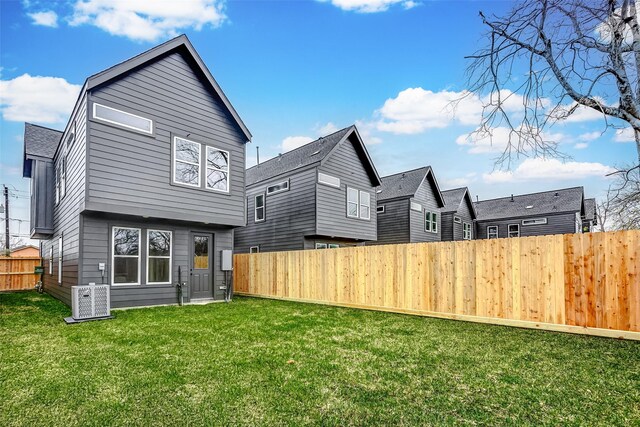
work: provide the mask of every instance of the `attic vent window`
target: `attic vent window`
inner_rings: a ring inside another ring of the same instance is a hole
[[[268,195],[271,194],[278,193],[284,191],[288,191],[289,189],[289,181],[287,180],[274,185],[268,186],[266,191]]]
[[[524,208],[528,209],[532,209],[533,207],[533,205],[529,205]]]
[[[340,179],[336,177],[326,174],[322,173],[318,173],[318,183],[324,184],[327,185],[338,188],[340,187]]]
[[[148,134],[153,134],[153,124],[152,120],[133,114],[97,103],[93,103],[93,118],[102,121],[120,126]]]

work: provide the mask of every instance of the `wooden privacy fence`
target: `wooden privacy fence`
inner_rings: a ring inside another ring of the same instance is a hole
[[[0,257],[0,291],[13,290],[20,290],[33,289],[36,282],[40,279],[40,275],[33,274],[36,266],[40,265],[41,261],[40,257]]]
[[[295,300],[508,325],[636,339],[640,336],[640,230],[629,231],[543,236],[503,239],[373,246],[349,248],[234,255],[234,292],[238,294]]]

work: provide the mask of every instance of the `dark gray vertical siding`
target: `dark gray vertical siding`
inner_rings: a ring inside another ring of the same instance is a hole
[[[343,238],[363,240],[377,240],[377,225],[376,204],[377,196],[376,189],[372,184],[371,180],[351,140],[346,140],[338,146],[334,153],[327,158],[325,163],[319,167],[317,171],[340,178],[340,189],[322,184],[316,184],[317,216],[317,229],[316,234],[326,236],[333,236]],[[370,193],[370,219],[366,220],[346,217],[346,190],[347,186]]]
[[[372,244],[384,244],[409,243],[409,199],[398,199],[396,200],[380,201],[376,206],[384,206],[386,212],[377,214],[377,231],[378,237],[376,242],[367,242],[367,245]]]
[[[182,281],[189,282],[189,264],[191,253],[190,233],[193,231],[213,234],[213,247],[214,299],[221,300],[224,295],[224,290],[220,289],[224,282],[224,273],[221,269],[221,257],[220,250],[233,248],[233,233],[232,229],[204,225],[195,227],[155,222],[151,220],[145,221],[133,221],[129,220],[96,218],[84,214],[83,219],[84,238],[83,275],[83,283],[94,282],[98,284],[103,282],[98,266],[103,261],[106,265],[104,283],[111,284],[111,231],[113,226],[135,227],[142,229],[139,271],[141,284],[128,286],[111,286],[111,299],[113,308],[165,304],[174,304],[178,302],[178,295],[175,285],[178,280],[178,266],[182,271]],[[146,285],[146,233],[148,229],[171,230],[173,235],[172,260],[172,285]],[[188,286],[185,300],[188,301]]]
[[[249,186],[246,190],[247,204],[247,226],[235,230],[235,252],[240,253],[248,253],[251,246],[259,246],[261,252],[292,250],[300,250],[304,248],[304,235],[315,234],[315,195],[316,169],[313,167]],[[265,194],[265,221],[255,223],[255,198],[256,194]],[[271,195],[266,195],[266,187],[289,179],[289,190]]]
[[[438,241],[441,241],[441,221],[442,219],[440,214],[441,208],[439,208],[432,188],[426,178],[415,193],[413,200],[422,205],[423,211],[421,212],[409,210],[410,243]],[[438,224],[437,233],[425,231],[424,212],[426,210],[437,213],[437,220]]]
[[[195,74],[181,54],[174,53],[93,91],[90,100],[152,119],[155,127],[153,136],[130,131],[95,120],[89,121],[91,137],[88,171],[87,208],[93,210],[104,210],[123,214],[152,216],[178,220],[189,220],[239,226],[245,223],[244,179],[245,159],[244,136],[221,102]],[[229,194],[171,184],[171,169],[172,133],[206,144],[230,152],[230,190]]]
[[[50,239],[44,240],[44,249],[48,263],[49,250],[53,246],[53,274],[49,275],[47,263],[44,278],[45,289],[48,293],[67,304],[70,305],[71,292],[70,287],[78,284],[80,249],[79,239],[80,229],[79,215],[83,206],[85,190],[86,134],[86,96],[79,101],[78,107],[70,119],[70,123],[76,122],[76,134],[73,144],[69,146],[67,151],[66,182],[66,194],[53,209],[53,217],[54,233]],[[58,285],[58,237],[63,236],[62,284]],[[66,142],[71,129],[64,134],[54,161],[54,168],[61,160],[61,155],[66,150],[63,146]]]
[[[456,225],[453,220],[454,214],[453,212],[441,213],[441,237],[442,241],[450,241],[454,240],[454,226]]]
[[[479,221],[476,222],[476,237],[479,239],[487,239],[487,226],[498,225],[498,234],[500,238],[508,237],[508,224],[520,224],[520,237],[541,235],[560,234],[566,234],[575,233],[576,222],[575,213],[563,213],[557,214],[538,216],[514,218],[514,219],[495,220]],[[533,219],[536,218],[547,218],[547,224],[535,225],[522,225],[522,219]]]
[[[463,225],[465,222],[471,224],[472,239],[475,239],[475,231],[471,211],[468,204],[464,199],[456,212],[442,213],[442,241],[463,240]],[[454,222],[454,217],[458,217],[462,220],[460,223]]]
[[[33,159],[32,164],[31,189],[31,198],[30,221],[31,231],[37,233],[50,234],[54,228],[53,211],[54,213],[54,162],[47,160]]]

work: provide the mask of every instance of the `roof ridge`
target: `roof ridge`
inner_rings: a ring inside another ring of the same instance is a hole
[[[404,171],[402,171],[392,174],[381,177],[381,179],[388,178],[396,175],[405,174],[410,172],[414,172],[423,169],[427,169],[432,167],[429,165],[425,165],[427,166],[423,166],[416,168]]]
[[[532,195],[539,194],[555,192],[580,188],[582,188],[584,193],[584,187],[582,186],[576,186],[572,187],[568,187],[559,189],[543,191],[536,192],[530,193],[518,194],[514,194],[513,197],[519,197]],[[472,203],[481,203],[487,201],[506,199],[509,199],[513,196],[505,196],[503,197],[493,198],[489,199],[485,199],[474,202]]]
[[[278,159],[281,156],[290,155],[288,154],[293,153],[309,145],[319,141],[319,140],[327,138],[349,129],[355,125],[352,125],[323,136],[318,137],[318,138],[300,146],[292,150],[290,150],[284,153],[280,153],[280,155],[269,159],[262,162],[251,167],[246,169],[246,171],[250,170],[259,166]]]
[[[51,128],[44,126],[28,122],[25,122],[26,125],[28,125],[37,127],[51,131],[54,131],[60,133],[64,133],[64,131],[60,131],[56,129]]]
[[[458,187],[446,190],[441,190],[442,193],[447,192],[459,190],[463,189],[467,189],[468,191],[468,187],[466,186],[460,186],[462,187]]]

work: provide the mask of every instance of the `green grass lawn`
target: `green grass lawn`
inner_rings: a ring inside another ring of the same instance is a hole
[[[64,325],[62,318],[69,315],[69,309],[51,297],[30,293],[0,293],[0,426],[149,425],[467,425],[640,425],[640,343],[307,304],[237,297],[232,303],[201,306],[163,307],[115,312],[116,320]]]

